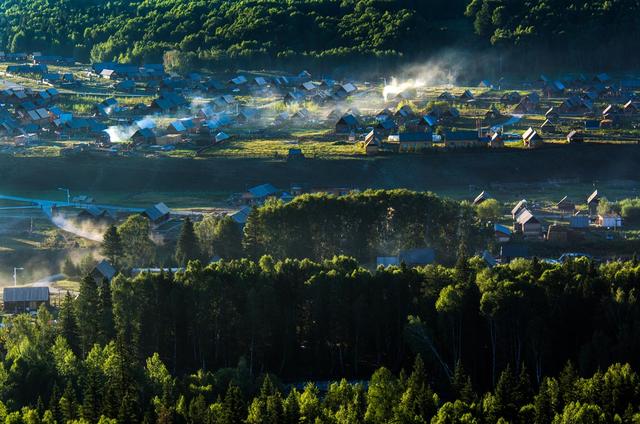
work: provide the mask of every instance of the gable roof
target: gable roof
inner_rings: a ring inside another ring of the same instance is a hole
[[[248,189],[248,192],[253,196],[259,198],[265,197],[276,194],[279,191],[272,185],[268,183],[257,186]]]
[[[5,287],[3,290],[3,302],[19,302],[42,301],[49,301],[49,287]]]
[[[92,274],[97,272],[98,273],[108,280],[110,280],[114,277],[116,273],[116,269],[107,261],[106,260],[102,260],[97,264],[92,272]]]
[[[539,221],[527,208],[520,213],[516,219],[516,222],[521,225],[528,223],[539,223]]]
[[[239,224],[245,224],[251,211],[251,207],[247,206],[245,206],[239,210],[232,213],[228,215],[233,221]]]
[[[170,214],[171,210],[162,202],[157,204],[146,209],[142,214],[148,217],[152,221],[156,221],[163,217]]]

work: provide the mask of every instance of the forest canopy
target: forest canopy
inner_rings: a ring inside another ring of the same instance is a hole
[[[606,56],[611,64],[612,52],[621,52],[638,41],[638,3],[633,1],[541,0],[524,1],[488,0],[409,0],[393,1],[371,0],[294,0],[285,2],[269,0],[131,0],[95,1],[1,0],[0,5],[0,48],[10,52],[33,51],[68,55],[72,53],[78,60],[140,62],[160,61],[165,51],[176,50],[192,63],[214,67],[252,65],[320,63],[326,66],[362,62],[388,65],[406,60],[423,58],[440,50],[453,47],[489,47],[492,43],[499,52],[516,52],[524,46],[537,49],[557,59],[567,56],[589,63],[596,55],[592,45],[609,52]]]

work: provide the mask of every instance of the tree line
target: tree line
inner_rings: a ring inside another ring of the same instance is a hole
[[[355,260],[343,256],[321,262],[263,257],[257,262],[248,260],[222,261],[204,267],[198,262],[191,262],[184,272],[118,276],[110,283],[85,277],[76,300],[68,294],[54,317],[43,306],[35,319],[22,315],[5,320],[0,367],[0,399],[14,415],[34,409],[42,420],[47,410],[59,423],[81,418],[95,423],[101,415],[123,422],[285,422],[286,401],[300,421],[304,402],[315,404],[312,422],[427,422],[440,416],[443,422],[635,422],[640,406],[640,387],[633,369],[638,367],[640,308],[636,299],[640,273],[638,261],[601,264],[582,259],[560,265],[521,260],[489,269],[480,258],[468,258],[462,250],[454,267],[434,265],[413,269],[403,266],[371,271],[361,268]],[[353,394],[345,404],[330,403],[331,396],[318,394],[319,387],[300,385],[306,381],[340,380],[344,378],[353,383],[340,383],[333,389]],[[228,395],[236,421],[219,421]],[[420,369],[414,378],[400,370]],[[369,379],[361,388],[353,382]],[[417,386],[409,390],[411,380],[418,380]],[[279,381],[297,384],[280,386]]]
[[[133,215],[117,227],[113,226],[106,231],[102,248],[103,255],[119,268],[136,268],[150,266],[185,266],[189,260],[210,261],[214,258],[233,259],[247,257],[257,260],[264,255],[270,255],[277,259],[292,258],[320,261],[341,255],[353,257],[364,263],[375,262],[376,256],[396,256],[400,251],[415,248],[433,247],[440,263],[454,263],[459,244],[472,251],[482,247],[489,233],[483,224],[488,218],[466,202],[459,202],[439,197],[431,193],[405,190],[368,190],[341,196],[322,194],[302,195],[287,203],[277,200],[269,200],[263,205],[252,209],[245,224],[236,222],[229,216],[206,215],[196,223],[186,218],[175,242],[154,243],[150,221],[141,215]]]
[[[77,59],[98,61],[113,60],[140,62],[161,61],[165,52],[172,50],[178,53],[182,61],[220,66],[243,66],[260,62],[264,64],[291,63],[302,60],[321,62],[374,58],[392,60],[424,48],[424,41],[437,42],[453,37],[438,24],[438,20],[461,16],[464,9],[464,1],[430,0],[426,2],[407,0],[395,2],[364,0],[337,1],[333,0],[280,2],[260,0],[229,1],[225,0],[186,1],[178,0],[115,0],[110,2],[65,0],[52,3],[45,0],[3,0],[0,4],[0,13],[5,29],[0,34],[0,45],[7,51],[43,51],[68,55],[72,52]],[[425,26],[431,28],[429,35],[423,31]]]
[[[461,48],[471,55],[486,48],[504,58],[505,69],[531,72],[530,64],[560,70],[584,71],[593,68],[630,68],[636,62],[624,54],[638,43],[638,4],[632,1],[584,0],[537,0],[526,2],[499,0],[436,0],[420,1],[336,0],[275,2],[271,0],[189,0],[114,0],[109,2],[68,0],[1,0],[0,11],[3,29],[0,33],[0,48],[7,52],[38,51],[74,56],[82,61],[160,62],[167,53],[167,65],[182,70],[204,67],[223,69],[264,66],[313,66],[325,72],[340,66],[367,70],[387,68],[426,58],[448,48]],[[479,56],[465,62],[474,67]],[[528,61],[522,58],[526,49]]]

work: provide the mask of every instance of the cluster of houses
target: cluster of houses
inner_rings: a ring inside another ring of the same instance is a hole
[[[622,227],[623,221],[620,215],[612,212],[599,213],[598,208],[600,200],[600,195],[596,189],[586,200],[587,210],[578,209],[575,203],[566,196],[550,208],[545,210],[531,204],[524,199],[520,200],[510,211],[513,222],[512,226],[496,223],[494,229],[495,240],[499,243],[508,243],[517,240],[544,240],[554,242],[565,243],[584,239],[584,231],[592,227],[610,230],[615,230]],[[474,204],[479,204],[490,197],[484,192],[475,199]],[[557,224],[559,220],[567,221],[565,225]],[[547,224],[548,221],[556,221],[552,224]]]

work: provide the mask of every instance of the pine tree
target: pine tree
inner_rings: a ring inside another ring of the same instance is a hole
[[[504,419],[508,422],[515,422],[517,418],[520,405],[517,404],[518,396],[518,382],[511,369],[510,365],[507,366],[501,374],[495,388],[493,409],[491,412],[491,420],[496,421],[500,418]]]
[[[200,258],[200,251],[198,241],[194,229],[192,221],[187,217],[182,227],[176,247],[175,259],[179,266],[185,266],[189,260],[194,260]]]
[[[300,413],[299,396],[298,392],[293,388],[289,393],[283,404],[284,414],[284,424],[298,424],[300,421]]]
[[[72,295],[67,290],[67,292],[61,306],[59,314],[60,330],[62,335],[67,341],[70,347],[75,353],[79,353],[79,334],[78,325]]]
[[[81,281],[79,293],[76,303],[77,319],[79,329],[80,339],[83,356],[92,348],[93,344],[97,341],[99,325],[98,310],[98,295],[97,284],[92,276],[88,275]]]
[[[72,386],[70,382],[68,382],[64,392],[58,403],[60,411],[60,415],[62,419],[62,422],[68,422],[74,420],[77,416],[77,409],[76,396]]]
[[[60,413],[59,404],[59,400],[58,387],[55,381],[54,382],[49,400],[49,404],[48,409],[53,417],[57,422],[61,422],[62,418]]]
[[[102,344],[106,344],[113,339],[115,333],[112,303],[111,285],[107,279],[103,279],[99,287],[98,309],[97,312],[99,316],[99,338]]]
[[[452,388],[455,399],[460,400],[468,404],[470,404],[476,400],[476,395],[473,389],[471,379],[465,372],[461,362],[457,361],[451,383]]]
[[[239,387],[231,382],[228,387],[223,403],[222,422],[224,424],[240,424],[243,422],[246,415],[246,411],[242,393]]]
[[[408,422],[406,423],[416,422],[417,418],[427,423],[437,413],[437,403],[434,394],[427,381],[424,365],[420,355],[417,355],[414,364],[413,370],[409,377],[405,390],[401,398],[400,403],[396,411],[396,418],[398,422]]]
[[[122,255],[123,251],[122,241],[117,229],[113,224],[107,230],[104,235],[102,245],[102,254],[109,259],[111,263],[115,266]]]
[[[88,422],[93,422],[97,421],[99,408],[98,407],[98,382],[94,370],[88,370],[85,381],[85,385],[83,393],[83,401],[81,407],[81,417]]]

